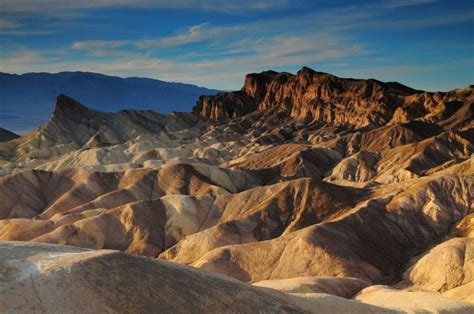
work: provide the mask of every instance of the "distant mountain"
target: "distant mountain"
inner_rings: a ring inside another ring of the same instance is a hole
[[[87,103],[91,107],[104,111],[117,111],[123,109],[152,109],[161,113],[166,113],[172,111],[190,111],[200,95],[214,95],[219,91],[188,84],[161,81],[153,79],[132,77],[128,78],[123,78],[88,72],[61,72],[56,74],[44,73],[28,73],[20,75],[4,73],[0,73],[0,126],[18,132],[22,132],[34,129],[47,120],[51,113],[58,94],[66,94],[83,103]]]
[[[10,131],[0,127],[0,142],[3,142],[11,140],[19,137],[20,136]]]

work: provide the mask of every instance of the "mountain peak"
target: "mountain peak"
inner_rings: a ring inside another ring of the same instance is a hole
[[[303,73],[307,73],[312,74],[319,73],[314,70],[308,67],[304,66],[297,72],[298,74]]]
[[[0,142],[4,142],[12,140],[19,137],[17,134],[6,129],[0,127]]]
[[[60,118],[64,116],[64,115],[69,116],[88,111],[92,110],[81,104],[79,102],[68,96],[63,94],[59,94],[56,99],[55,106],[53,113],[53,118]]]
[[[337,77],[331,74],[324,72],[316,71],[308,67],[304,66],[297,72],[296,76],[301,77],[307,76],[311,77],[316,76],[324,76],[337,78]]]
[[[64,94],[59,94],[56,99],[55,107],[52,115],[48,122],[36,131],[36,136],[44,139],[43,147],[49,147],[64,144],[73,145],[70,147],[100,147],[113,144],[125,142],[135,138],[140,135],[157,133],[168,127],[173,130],[177,131],[194,124],[197,120],[184,113],[163,115],[151,110],[123,110],[116,112],[109,112],[101,111],[89,108],[70,97]]]

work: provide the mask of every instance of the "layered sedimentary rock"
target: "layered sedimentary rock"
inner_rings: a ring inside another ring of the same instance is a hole
[[[304,68],[296,74],[269,72],[247,75],[243,90],[200,98],[193,113],[160,114],[149,111],[126,111],[107,113],[90,109],[64,95],[59,96],[51,120],[37,130],[19,138],[0,144],[0,240],[70,245],[94,250],[111,249],[178,263],[226,275],[239,280],[297,295],[307,301],[322,300],[315,294],[326,293],[380,305],[386,300],[410,300],[404,308],[392,303],[387,307],[400,310],[471,310],[464,302],[473,302],[473,275],[472,249],[474,173],[473,88],[469,87],[445,93],[432,93],[411,89],[400,84],[366,80],[343,79]]]

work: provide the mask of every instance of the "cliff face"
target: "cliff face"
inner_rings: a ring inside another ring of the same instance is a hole
[[[390,122],[405,122],[425,116],[434,117],[446,110],[453,110],[450,101],[466,97],[466,93],[471,94],[472,88],[463,94],[449,93],[431,93],[415,90],[398,83],[385,83],[375,80],[367,80],[345,79],[328,74],[314,71],[304,66],[295,76],[289,73],[279,73],[271,71],[246,75],[244,87],[239,91],[219,94],[215,96],[201,97],[194,108],[194,112],[204,118],[219,121],[225,120],[259,110],[282,112],[297,120],[316,120],[338,125],[348,125],[359,127],[384,125]]]

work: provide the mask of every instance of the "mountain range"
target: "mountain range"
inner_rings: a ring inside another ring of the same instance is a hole
[[[61,309],[79,312],[149,312],[158,309],[182,312],[222,312],[403,313],[442,312],[470,313],[474,312],[474,86],[434,93],[417,90],[398,83],[341,78],[304,67],[296,74],[270,71],[248,74],[241,90],[201,96],[191,112],[158,113],[150,110],[123,110],[111,113],[93,109],[67,94],[57,95],[51,118],[34,132],[0,143],[0,248],[10,253],[0,256],[0,272],[7,280],[0,287],[0,308],[57,310],[61,299]]]
[[[46,73],[28,73],[19,75],[15,74],[0,73],[0,126],[13,131],[23,133],[34,129],[47,120],[52,110],[52,105],[57,95],[63,93],[68,95],[96,109],[106,111],[115,111],[123,109],[152,109],[164,113],[175,111],[190,111],[196,100],[201,95],[212,95],[218,91],[187,84],[161,81],[153,79],[132,77],[128,78],[123,78],[88,72],[61,72],[56,74]]]

